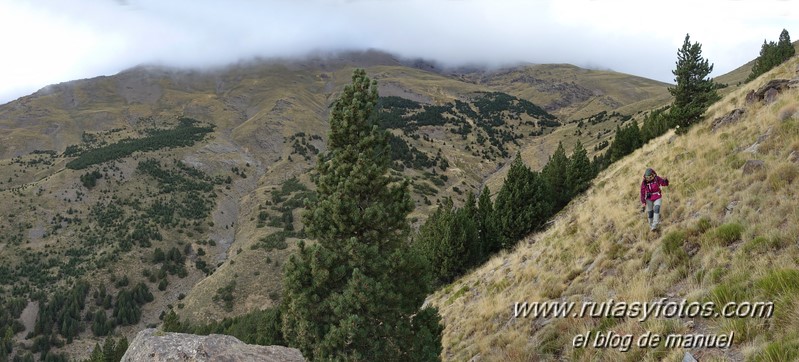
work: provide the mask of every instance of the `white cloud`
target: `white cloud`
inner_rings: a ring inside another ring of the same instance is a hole
[[[113,73],[144,63],[192,67],[221,65],[257,56],[301,56],[311,51],[378,48],[408,57],[423,57],[451,64],[504,64],[522,61],[538,63],[568,63],[619,71],[671,82],[676,52],[688,32],[692,40],[702,43],[704,56],[716,65],[714,75],[722,74],[756,57],[763,39],[776,40],[782,28],[799,32],[799,18],[794,1],[678,1],[664,2],[621,0],[526,1],[516,0],[358,0],[186,1],[130,0],[125,2],[80,0],[19,2],[0,0],[0,33],[5,35],[0,63],[0,103],[22,96],[49,84]]]

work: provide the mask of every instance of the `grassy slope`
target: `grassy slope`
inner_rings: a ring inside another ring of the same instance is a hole
[[[576,349],[571,346],[572,336],[605,327],[620,333],[691,333],[686,320],[609,320],[567,318],[544,320],[514,318],[511,311],[515,302],[556,300],[583,301],[651,301],[662,297],[725,301],[723,290],[736,290],[740,301],[772,300],[777,304],[774,319],[694,319],[693,333],[736,333],[734,347],[729,350],[692,350],[700,360],[740,360],[760,354],[772,340],[778,342],[770,349],[795,352],[799,337],[793,332],[799,328],[799,299],[796,295],[799,227],[794,219],[799,210],[795,186],[799,165],[788,160],[790,152],[799,152],[799,90],[792,89],[770,105],[744,105],[744,94],[774,78],[794,78],[799,58],[795,58],[726,97],[709,109],[707,119],[693,128],[687,135],[673,138],[673,132],[660,137],[601,173],[588,191],[557,216],[554,225],[546,231],[530,235],[511,251],[502,253],[468,275],[435,293],[431,302],[439,307],[445,324],[443,358],[447,360],[468,360],[477,355],[486,360],[528,361],[557,359],[595,361],[681,360],[683,350],[636,349],[623,353],[610,349]],[[665,193],[662,234],[649,234],[644,217],[638,210],[638,187],[643,169],[653,167],[672,181]],[[744,227],[740,237],[723,244],[716,228],[704,232],[696,227],[702,217],[714,227],[735,222]],[[712,133],[709,122],[738,107],[747,109],[743,120]],[[765,160],[765,169],[743,176],[741,167],[747,159]],[[679,231],[687,232],[687,242],[674,247],[664,246],[664,237]],[[743,151],[766,133],[756,154]],[[783,279],[775,270],[791,270]],[[696,253],[689,258],[683,249]]]

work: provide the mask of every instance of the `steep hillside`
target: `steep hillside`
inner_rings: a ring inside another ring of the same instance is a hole
[[[526,237],[513,251],[501,253],[466,276],[436,292],[429,301],[440,309],[445,327],[443,360],[551,360],[602,361],[681,360],[687,350],[701,361],[723,360],[786,361],[799,359],[799,299],[796,292],[799,288],[799,228],[796,219],[799,203],[795,188],[799,171],[799,90],[795,86],[782,92],[773,102],[747,102],[746,95],[776,78],[799,79],[799,58],[795,58],[726,96],[709,110],[705,121],[694,126],[685,136],[675,136],[672,131],[610,166],[595,179],[592,187],[560,213],[549,230]],[[679,304],[683,302],[715,303],[710,318],[618,317],[597,311],[595,318],[568,313],[563,317],[523,315],[514,313],[526,302],[575,302],[576,310],[590,302],[609,304],[611,300],[617,303]],[[646,167],[652,167],[672,181],[664,193],[662,232],[650,233],[638,201],[641,176]],[[733,335],[732,348],[667,348],[664,341],[651,348],[636,348],[637,339],[648,332],[662,336]],[[724,318],[713,315],[729,302],[773,304],[773,317]],[[593,348],[595,338],[613,333],[633,336],[629,350],[617,345],[606,348]],[[572,342],[591,331],[587,348],[575,348]],[[740,114],[733,109],[744,110],[740,118],[717,123],[723,116]]]
[[[310,180],[312,168],[326,144],[329,106],[356,67],[363,67],[379,85],[380,101],[377,111],[381,126],[392,132],[393,173],[411,178],[415,211],[410,215],[416,226],[425,220],[438,201],[451,196],[457,204],[487,183],[491,188],[502,176],[494,176],[517,151],[542,164],[561,140],[569,149],[579,138],[587,149],[597,151],[627,115],[612,111],[642,101],[640,97],[620,97],[613,105],[595,101],[597,115],[566,123],[537,104],[559,97],[540,89],[524,98],[524,87],[504,89],[499,77],[490,84],[420,69],[383,52],[324,55],[303,61],[256,61],[207,72],[141,66],[115,75],[53,85],[0,107],[0,223],[0,307],[7,306],[8,314],[0,313],[0,325],[12,325],[16,351],[54,351],[82,357],[109,332],[130,336],[146,326],[160,323],[163,312],[172,309],[190,321],[216,320],[272,306],[280,300],[283,262],[304,236],[301,215],[306,199],[314,197]],[[605,77],[597,72],[568,68],[570,76],[589,96],[579,101],[590,103],[609,91],[606,83],[582,79]],[[656,83],[626,76],[648,88]],[[623,82],[623,75],[613,74],[614,82]]]

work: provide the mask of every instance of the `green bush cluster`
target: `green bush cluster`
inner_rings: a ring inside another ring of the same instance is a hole
[[[191,146],[196,142],[202,140],[205,135],[213,131],[213,127],[201,127],[195,126],[196,121],[184,117],[175,129],[151,129],[146,136],[136,139],[127,139],[108,145],[80,152],[75,148],[68,147],[64,154],[77,154],[77,158],[68,162],[65,167],[78,170],[97,164],[126,157],[135,152],[153,151],[158,149]]]

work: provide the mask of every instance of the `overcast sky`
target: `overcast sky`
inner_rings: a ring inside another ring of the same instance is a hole
[[[782,28],[788,29],[794,41],[799,37],[799,1],[781,0],[706,1],[598,0],[288,0],[277,1],[237,0],[60,0],[46,1],[0,0],[0,104],[34,92],[49,84],[116,73],[142,63],[196,68],[223,65],[252,57],[301,56],[313,51],[379,49],[405,57],[422,57],[453,65],[476,64],[500,65],[518,62],[547,63],[568,63],[589,68],[608,69],[672,83],[676,53],[687,33],[702,45],[703,55],[716,65],[712,76],[723,74],[756,57],[764,39],[776,41]]]

